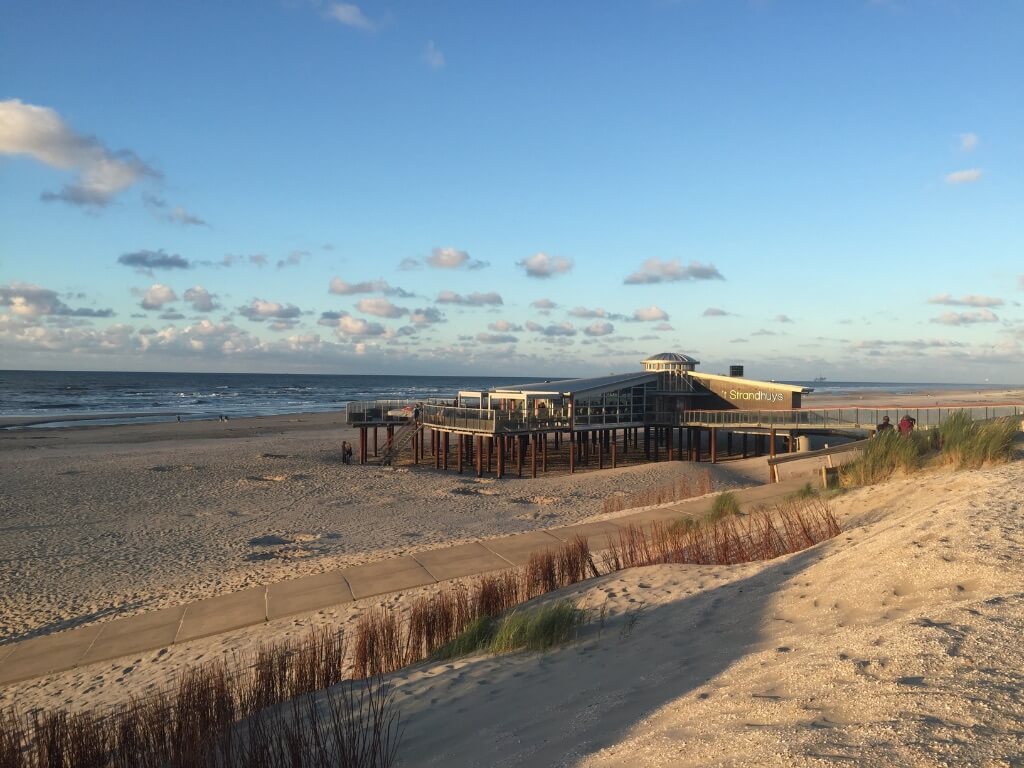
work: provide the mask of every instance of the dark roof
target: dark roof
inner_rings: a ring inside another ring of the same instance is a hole
[[[613,389],[656,380],[657,374],[644,372],[634,372],[626,374],[616,374],[607,376],[576,379],[570,379],[495,387],[489,390],[493,393],[507,392],[512,393],[534,393],[575,394],[598,390]]]
[[[686,364],[699,364],[699,361],[688,355],[680,353],[672,353],[666,352],[653,355],[645,359],[642,363],[653,362],[670,362]]]

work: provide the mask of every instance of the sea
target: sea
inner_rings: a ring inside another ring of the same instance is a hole
[[[376,375],[317,375],[289,374],[108,372],[34,371],[0,370],[0,425],[15,423],[21,427],[51,428],[82,424],[114,424],[216,419],[315,412],[342,411],[350,400],[375,399],[402,399],[423,400],[454,397],[459,390],[484,390],[496,386],[567,378],[550,375],[524,377]],[[852,396],[877,391],[905,394],[963,389],[1002,389],[1006,386],[885,382],[784,381],[814,388],[816,396]]]

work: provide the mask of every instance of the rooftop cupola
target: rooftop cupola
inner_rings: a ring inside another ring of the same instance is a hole
[[[644,359],[642,363],[645,371],[653,373],[670,372],[677,373],[693,371],[700,362],[691,356],[679,353],[660,353]]]

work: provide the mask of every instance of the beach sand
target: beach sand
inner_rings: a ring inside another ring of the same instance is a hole
[[[1019,660],[1019,638],[1024,630],[1024,462],[962,473],[940,469],[845,493],[830,501],[844,529],[838,539],[775,561],[726,567],[658,566],[619,572],[549,595],[546,601],[567,597],[594,612],[577,642],[549,653],[465,658],[441,664],[421,664],[391,676],[405,729],[400,755],[402,765],[492,766],[572,765],[589,767],[707,765],[1014,765],[1024,746],[1024,675]],[[95,707],[169,684],[180,667],[304,632],[311,625],[347,626],[368,607],[383,602],[401,608],[430,589],[422,588],[289,619],[10,686],[0,691],[0,705]]]
[[[838,539],[783,559],[731,567],[659,566],[610,575],[558,593],[609,615],[603,628],[595,618],[574,645],[552,652],[419,665],[392,676],[405,727],[402,765],[627,765],[1014,764],[1024,749],[1024,683],[1017,646],[1024,627],[1024,462],[1006,466],[967,472],[934,471],[841,495],[831,502],[845,530]],[[405,551],[599,517],[607,494],[635,492],[709,466],[675,462],[528,480],[490,481],[432,471],[394,472],[341,465],[337,448],[348,435],[335,415],[0,433],[1,557],[13,566],[0,572],[5,632],[20,633],[66,625],[71,617],[99,622],[118,611],[134,612]],[[347,627],[368,608],[383,603],[403,608],[437,585],[365,600],[0,688],[0,706],[94,708],[167,686],[183,667],[305,633],[312,626]],[[721,485],[761,482],[764,458],[715,466]]]
[[[340,442],[356,438],[336,413],[238,420],[0,432],[0,583],[5,605],[0,614],[0,642],[184,603],[253,586],[444,545],[578,522],[601,514],[605,497],[618,493],[627,495],[711,470],[719,489],[761,483],[766,475],[763,458],[716,465],[673,462],[523,479],[483,477],[423,467],[411,470],[342,464]]]

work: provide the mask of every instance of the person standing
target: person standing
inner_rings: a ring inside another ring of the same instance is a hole
[[[909,414],[905,414],[898,424],[899,433],[903,436],[909,436],[913,431],[916,421]]]
[[[342,459],[343,463],[347,465],[351,463],[351,459],[353,452],[351,445],[347,441],[343,441],[342,446]]]
[[[894,429],[890,421],[890,418],[887,414],[882,420],[876,427],[876,435]]]

